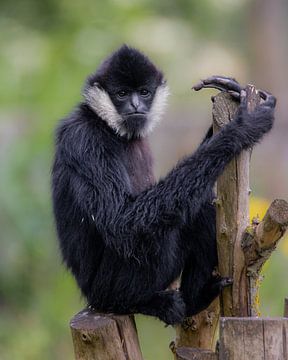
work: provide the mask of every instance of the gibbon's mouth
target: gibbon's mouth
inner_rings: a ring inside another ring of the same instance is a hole
[[[148,113],[144,112],[132,112],[124,114],[127,116],[131,116],[132,115],[134,116],[137,115],[135,116],[140,115],[145,115]]]

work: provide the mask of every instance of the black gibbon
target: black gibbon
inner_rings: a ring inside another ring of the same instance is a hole
[[[204,80],[195,88],[212,87],[229,92],[240,101],[240,109],[233,120],[214,136],[210,130],[196,151],[176,165],[165,178],[155,181],[152,166],[152,159],[147,137],[163,114],[168,94],[168,89],[162,73],[138,50],[124,45],[105,60],[94,74],[87,79],[83,93],[84,99],[71,114],[61,121],[56,133],[56,151],[52,174],[53,205],[60,245],[64,261],[72,272],[88,304],[100,312],[113,312],[117,314],[141,313],[158,317],[167,324],[181,323],[185,316],[193,315],[206,307],[230,281],[213,275],[213,270],[217,264],[217,256],[215,236],[215,211],[213,203],[213,186],[228,162],[242,151],[258,142],[272,128],[275,103],[275,97],[261,90],[262,101],[252,114],[248,114],[245,92],[234,79],[217,76]],[[169,285],[178,277],[182,273],[181,287],[178,291],[169,289]]]

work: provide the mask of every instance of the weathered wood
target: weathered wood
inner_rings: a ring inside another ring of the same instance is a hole
[[[209,350],[191,348],[185,347],[181,347],[176,350],[177,359],[180,360],[217,360],[217,354]]]
[[[117,316],[97,313],[89,309],[84,309],[76,315],[73,318],[70,323],[74,347],[75,357],[76,360],[143,360],[137,335],[137,332],[133,316]]]
[[[263,219],[260,223],[254,222],[251,227],[247,228],[246,232],[243,238],[242,245],[245,255],[247,265],[250,266],[250,271],[254,270],[259,272],[263,264],[269,257],[272,251],[274,250],[277,243],[283,236],[288,226],[288,203],[284,200],[277,199],[272,202]]]
[[[283,331],[284,321],[281,319],[271,319],[267,320],[263,319],[263,332],[264,354],[264,360],[278,360],[287,359],[288,354],[284,347],[284,342],[285,340],[283,336]]]
[[[246,267],[244,254],[241,246],[243,233],[249,224],[249,195],[250,191],[249,182],[249,176],[250,150],[245,150],[239,156],[231,161],[226,167],[224,172],[219,178],[217,182],[217,213],[216,218],[217,242],[219,265],[219,271],[222,276],[226,276],[233,278],[233,286],[225,288],[221,296],[221,311],[223,316],[249,316],[248,280],[246,276]],[[238,108],[238,104],[228,93],[221,93],[214,98],[213,115],[213,121],[215,132],[223,126],[233,119]],[[259,103],[260,98],[255,89],[252,85],[248,85],[246,89],[248,101],[248,110],[252,111],[255,106]]]
[[[242,318],[233,318],[233,321],[229,321],[231,318],[221,318],[220,321],[219,356],[219,360],[236,360],[236,357],[231,357],[237,354],[239,360],[244,360],[244,349],[243,345],[244,341],[244,328],[242,325]],[[231,342],[233,338],[233,343]]]
[[[288,203],[284,200],[277,199],[272,202],[263,219],[260,223],[254,220],[251,226],[247,227],[246,231],[243,237],[242,243],[242,247],[244,251],[249,285],[248,284],[249,304],[250,304],[249,311],[249,315],[254,316],[259,316],[259,310],[258,291],[260,283],[259,275],[264,263],[268,260],[272,253],[275,249],[277,244],[284,234],[288,225]]]
[[[182,325],[176,327],[176,334],[175,347],[190,347],[214,350],[217,339],[220,311],[219,300],[217,299],[205,310],[195,316],[186,319]],[[218,252],[220,271],[221,275],[226,276],[230,276],[232,265],[229,261],[232,256],[233,248],[228,246],[227,242],[236,229],[230,225],[230,216],[225,220],[226,209],[221,206],[217,206],[217,234]],[[213,99],[213,124],[214,132],[218,132],[220,128],[229,122],[234,116],[238,108],[239,103],[234,100],[228,93],[220,93]],[[231,193],[236,194],[236,182],[231,183],[230,180],[231,173],[237,168],[234,159],[226,168],[224,173],[220,179],[218,185],[219,192],[226,188],[226,183],[231,184],[227,193],[225,191],[223,195],[223,200],[229,210],[234,208],[230,206]],[[231,315],[231,312],[225,311],[224,315]],[[225,303],[229,309],[229,304],[227,300]],[[229,228],[231,235],[227,234]],[[219,205],[219,196],[217,202]],[[232,167],[232,170],[228,170]]]
[[[249,226],[249,168],[251,149],[243,152],[229,163],[217,181],[216,220],[217,242],[220,275],[233,278],[233,286],[225,288],[220,298],[221,312],[224,316],[252,316],[258,315],[258,294],[260,263],[269,257],[277,242],[285,232],[287,225],[288,204],[282,200],[275,200],[261,223],[255,221],[252,226],[253,232]],[[216,302],[213,306],[211,326],[207,326],[207,310],[189,319],[176,329],[176,342],[173,347],[175,359],[179,359],[178,352],[179,347],[196,347],[214,350],[220,311]],[[214,132],[218,131],[235,117],[239,104],[228,93],[221,93],[214,97],[213,110],[213,124]],[[251,323],[241,330],[241,323],[237,328],[234,338],[234,347],[241,358],[243,351],[243,338],[247,337],[246,343],[248,347],[256,349],[261,347],[259,340],[250,334],[259,334],[259,327],[262,323]],[[247,95],[248,105],[248,111],[252,112],[261,100],[254,86],[248,85],[245,90]],[[243,236],[247,231],[250,236],[250,243],[244,241]],[[231,328],[230,333],[235,333],[236,329]],[[248,251],[246,246],[254,244]],[[252,277],[253,266],[255,270]]]
[[[284,303],[284,317],[288,318],[288,298],[285,298]]]
[[[287,349],[287,333],[288,319],[280,318],[267,319],[263,318],[222,318],[220,321],[220,333],[219,356],[219,360],[245,360],[249,359],[258,360],[287,360],[288,356]]]
[[[264,250],[270,249],[284,234],[287,228],[288,224],[288,203],[284,200],[278,199],[273,201],[271,205],[265,215],[262,222],[258,225],[256,229],[255,240],[258,245],[259,249]]]
[[[175,342],[176,348],[181,347],[201,348],[203,349],[214,350],[217,337],[218,333],[219,315],[219,299],[215,299],[210,305],[207,309],[192,317],[188,318],[180,325],[176,327],[176,337]]]

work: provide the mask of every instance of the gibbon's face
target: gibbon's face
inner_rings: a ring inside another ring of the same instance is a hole
[[[88,105],[95,111],[97,115],[105,121],[116,133],[129,139],[146,136],[152,129],[159,120],[164,110],[169,92],[161,72],[152,64],[148,58],[138,51],[127,46],[123,46],[104,61],[96,73],[89,78],[84,91],[84,96]]]

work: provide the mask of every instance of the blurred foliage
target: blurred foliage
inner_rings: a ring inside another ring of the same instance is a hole
[[[50,169],[53,153],[53,132],[57,119],[65,115],[80,98],[81,87],[85,78],[109,52],[125,42],[141,48],[155,59],[167,74],[177,102],[188,96],[191,83],[203,75],[214,73],[245,73],[245,67],[239,47],[244,51],[242,24],[247,4],[245,0],[195,0],[163,1],[142,0],[138,1],[120,0],[95,1],[41,0],[1,0],[0,5],[0,171],[0,222],[1,236],[0,271],[0,360],[72,359],[72,345],[68,328],[68,321],[84,304],[73,280],[61,264],[54,229],[50,200]],[[168,346],[174,331],[154,319],[137,316],[141,341],[146,360],[172,358]],[[266,277],[262,290],[265,311],[270,314],[280,314],[285,288],[279,290],[275,297],[275,279],[286,275],[283,267],[288,255],[287,246],[282,248],[273,256],[276,260],[268,264]],[[256,206],[261,209],[267,205],[261,203]],[[209,60],[213,55],[213,63]]]

